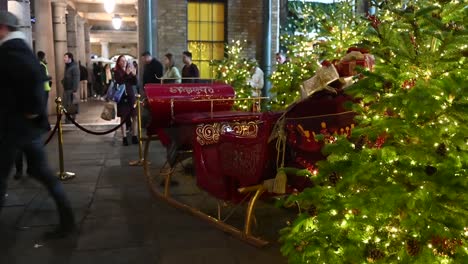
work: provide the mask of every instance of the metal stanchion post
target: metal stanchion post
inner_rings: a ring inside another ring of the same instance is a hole
[[[60,171],[57,173],[59,177],[59,179],[63,181],[71,179],[75,177],[75,173],[69,172],[65,172],[64,167],[63,143],[63,133],[62,129],[61,120],[58,119],[58,141],[59,157],[59,161]],[[62,112],[62,99],[58,96],[55,101],[56,103],[56,113],[59,117],[60,116]]]
[[[139,94],[136,95],[137,103],[137,120],[138,128],[137,126],[138,132],[137,130],[138,136],[139,158],[139,160],[135,161],[130,161],[129,164],[131,166],[142,166],[144,162],[143,154],[142,139],[142,135],[141,116],[141,95]]]

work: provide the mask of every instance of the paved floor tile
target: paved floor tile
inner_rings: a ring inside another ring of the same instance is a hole
[[[288,219],[296,213],[275,208],[272,203],[260,203],[256,215],[259,226],[254,226],[253,231],[273,242],[270,246],[260,249],[251,246],[217,229],[210,224],[184,211],[172,207],[163,201],[154,198],[149,191],[142,167],[130,167],[127,162],[139,159],[137,145],[122,147],[120,132],[102,136],[89,135],[82,132],[66,130],[64,134],[64,158],[65,170],[75,172],[77,178],[63,183],[76,215],[80,231],[71,237],[55,241],[44,241],[42,235],[56,227],[58,219],[53,201],[42,186],[28,177],[20,181],[9,180],[7,207],[3,208],[0,218],[0,264],[27,264],[31,263],[48,264],[110,263],[115,264],[161,264],[213,264],[286,263],[279,250],[278,233]],[[217,211],[217,200],[197,188],[195,179],[190,172],[178,167],[174,178],[180,181],[180,186],[171,189],[171,194],[178,200],[195,206],[215,216]],[[151,142],[149,159],[151,171],[155,176],[165,161],[166,152],[159,142]],[[84,108],[82,115],[77,117],[79,122],[98,122],[99,116],[85,116],[85,113],[100,115],[102,103],[93,103],[91,108]],[[57,141],[55,137],[46,148],[51,168],[56,172],[59,166]],[[242,228],[244,217],[244,207],[240,207],[228,221]],[[161,178],[157,178],[156,187],[162,191],[158,184]],[[106,129],[106,127],[95,127],[95,129]],[[223,210],[224,217],[227,212]]]
[[[98,250],[76,251],[72,256],[69,263],[72,264],[107,264],[105,263],[114,264],[141,264],[145,263],[152,264],[160,264],[161,262],[157,249],[153,246],[144,246],[146,247],[126,248],[121,248],[105,250]]]

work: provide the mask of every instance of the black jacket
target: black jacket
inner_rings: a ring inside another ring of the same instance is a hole
[[[65,66],[64,79],[62,80],[62,84],[64,88],[64,90],[68,91],[72,90],[73,92],[77,92],[80,84],[80,70],[77,63],[73,61]]]
[[[88,71],[86,67],[82,65],[79,66],[80,74],[80,81],[87,80],[88,80]]]
[[[147,84],[148,83],[161,83],[161,80],[159,80],[155,77],[161,78],[163,75],[163,67],[162,65],[157,59],[153,58],[151,62],[144,67],[143,81],[143,85]]]
[[[3,101],[0,105],[0,143],[8,141],[27,140],[37,136],[43,132],[44,122],[47,118],[45,108],[45,103],[44,82],[48,79],[41,73],[41,66],[38,60],[32,51],[23,39],[15,38],[6,41],[0,47],[0,88],[2,92]],[[26,118],[26,115],[39,115],[33,119]]]

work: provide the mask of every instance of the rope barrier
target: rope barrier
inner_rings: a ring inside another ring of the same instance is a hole
[[[50,142],[57,131],[58,129],[58,127],[62,117],[62,114],[58,115],[57,116],[57,120],[55,126],[44,143],[44,147],[45,146],[49,143],[50,143]]]
[[[107,131],[97,132],[89,130],[85,128],[75,121],[73,117],[64,109],[63,110],[64,114],[65,113],[66,118],[70,121],[77,127],[81,130],[87,133],[95,135],[104,135],[109,134],[116,131],[126,123],[131,117],[131,113],[130,113],[123,119],[119,125]]]

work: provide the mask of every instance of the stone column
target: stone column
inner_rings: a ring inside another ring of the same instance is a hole
[[[29,44],[31,48],[32,46],[32,31],[31,26],[30,5],[30,1],[28,0],[8,0],[8,11],[9,11],[17,16],[19,20],[20,26],[19,30],[26,34],[27,41]]]
[[[36,0],[34,3],[34,11],[37,21],[35,25],[36,32],[35,33],[35,46],[36,52],[41,51],[45,52],[48,64],[48,68],[49,74],[52,78],[53,85],[51,90],[49,93],[49,113],[55,113],[54,107],[56,106],[54,101],[57,95],[57,89],[54,89],[58,84],[56,77],[54,45],[53,38],[52,11],[51,4],[51,0],[44,0],[40,1]]]
[[[109,42],[101,42],[101,57],[107,59],[109,59]]]
[[[53,2],[52,5],[53,14],[53,18],[55,53],[55,67],[56,73],[55,84],[56,92],[57,96],[62,96],[63,92],[63,87],[60,81],[63,79],[64,75],[65,64],[63,60],[63,56],[67,51],[67,38],[66,15],[66,10],[67,6],[66,2]]]
[[[77,17],[77,60],[81,61],[82,65],[85,65],[86,63],[85,48],[85,30],[84,28],[85,20],[80,17]]]
[[[85,23],[84,26],[84,30],[85,48],[85,60],[88,66],[89,67],[91,68],[92,67],[91,62],[91,56],[90,58],[91,52],[90,33],[90,27],[88,23]]]
[[[77,44],[77,15],[76,11],[72,9],[68,9],[68,15],[66,16],[66,20],[67,26],[66,24],[67,34],[67,46],[68,52],[72,53],[75,59],[75,61],[78,61]]]

